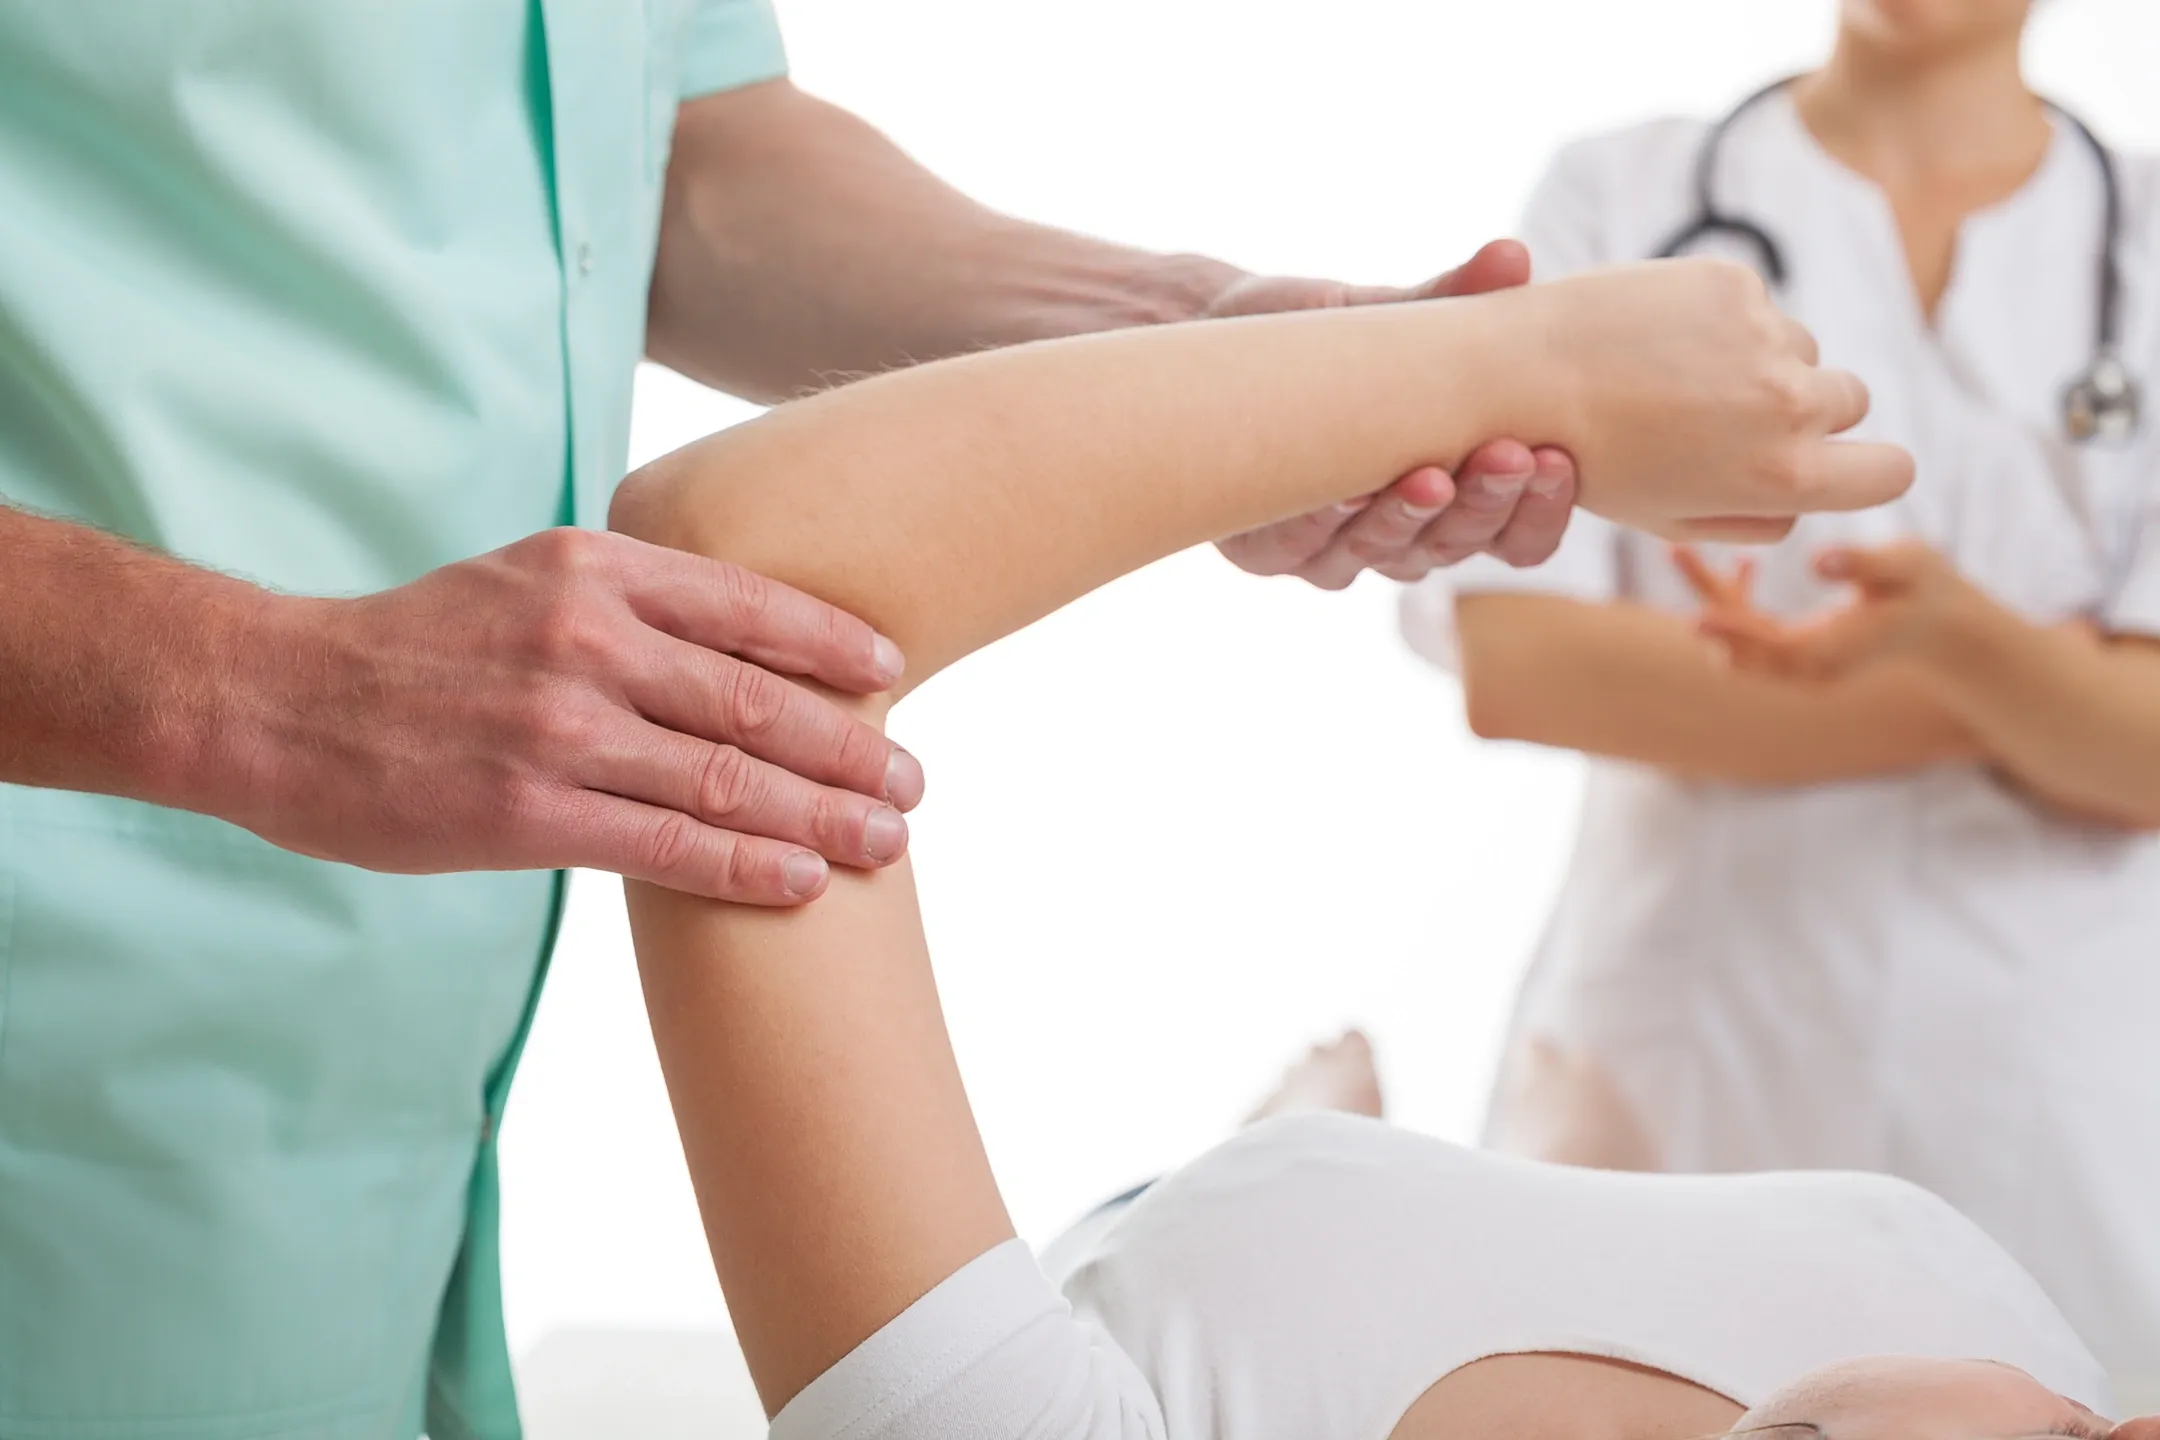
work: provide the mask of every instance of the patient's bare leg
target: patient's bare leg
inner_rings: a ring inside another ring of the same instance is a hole
[[[1287,1114],[1333,1111],[1380,1118],[1384,1115],[1384,1101],[1371,1041],[1362,1031],[1352,1028],[1334,1040],[1314,1045],[1304,1058],[1286,1068],[1274,1092],[1248,1116],[1248,1125]]]

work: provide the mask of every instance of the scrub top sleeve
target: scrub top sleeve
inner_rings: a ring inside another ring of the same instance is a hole
[[[698,0],[684,33],[678,97],[684,101],[704,95],[786,76],[788,68],[783,40],[771,0]]]

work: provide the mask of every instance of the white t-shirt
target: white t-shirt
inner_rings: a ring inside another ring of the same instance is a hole
[[[2105,1414],[2110,1399],[2102,1372],[2034,1282],[1976,1228],[1924,1191],[1892,1179],[1843,1174],[1670,1178],[1568,1169],[1458,1147],[1353,1116],[1315,1115],[1254,1127],[1156,1186],[1131,1208],[1058,1294],[1018,1241],[969,1264],[805,1389],[774,1422],[774,1440],[1385,1440],[1421,1393],[1461,1367],[1498,1354],[1569,1353],[1624,1359],[1692,1381],[1748,1405],[1808,1371],[1842,1359],[1884,1354],[2003,1360]]]

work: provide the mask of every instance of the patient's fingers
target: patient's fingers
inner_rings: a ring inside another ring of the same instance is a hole
[[[1914,481],[1915,463],[1911,454],[1898,446],[1876,442],[1833,440],[1811,446],[1803,455],[1797,480],[1798,498],[1805,509],[1813,511],[1853,511],[1885,504],[1906,492]]]
[[[1819,365],[1820,351],[1817,340],[1808,328],[1796,320],[1786,317],[1785,321],[1789,340],[1795,352],[1810,366]]]
[[[1712,542],[1734,544],[1769,544],[1784,539],[1794,528],[1797,519],[1790,517],[1730,516],[1707,519],[1682,521],[1665,528],[1666,538],[1689,542]]]
[[[1857,375],[1841,369],[1818,369],[1809,372],[1809,388],[1817,409],[1818,422],[1827,434],[1840,434],[1860,423],[1868,413],[1870,402],[1869,389]]]

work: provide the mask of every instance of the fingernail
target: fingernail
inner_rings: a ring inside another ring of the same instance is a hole
[[[920,803],[926,788],[925,774],[918,760],[904,749],[895,745],[888,760],[885,781],[885,799],[900,811],[910,810]]]
[[[874,668],[883,681],[888,685],[899,679],[905,670],[905,659],[901,650],[893,641],[879,633],[874,640]]]
[[[1522,475],[1487,475],[1483,481],[1483,490],[1494,499],[1511,500],[1519,496],[1530,477]]]
[[[1339,514],[1350,515],[1361,513],[1370,504],[1372,496],[1364,496],[1338,503],[1334,508]]]
[[[794,852],[783,861],[782,876],[786,892],[794,896],[808,896],[817,892],[825,883],[829,868],[822,857],[810,852]]]
[[[1532,493],[1547,499],[1556,498],[1565,493],[1568,487],[1568,478],[1564,470],[1541,465],[1531,479],[1529,487]]]
[[[866,822],[864,834],[864,851],[873,862],[884,863],[897,858],[906,848],[909,828],[899,812],[893,809],[883,808],[872,813]]]
[[[1401,507],[1402,514],[1411,521],[1422,523],[1437,517],[1445,507],[1441,506],[1418,506],[1405,503]]]

